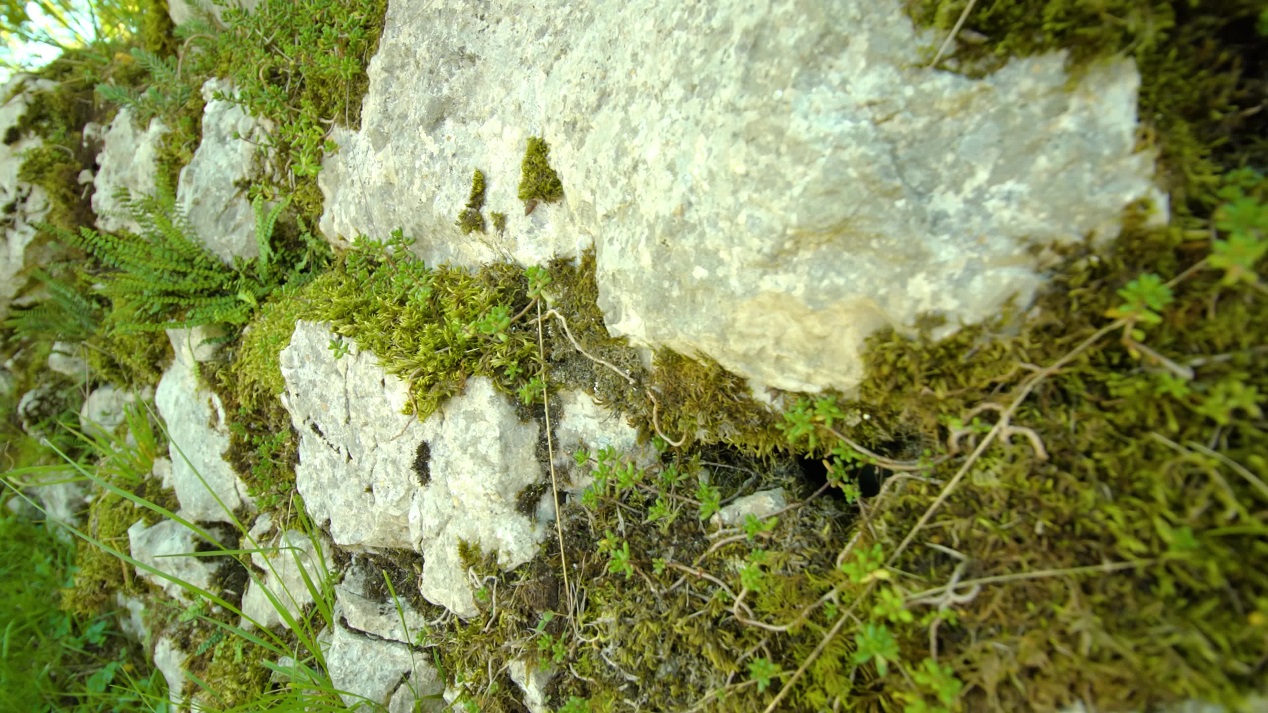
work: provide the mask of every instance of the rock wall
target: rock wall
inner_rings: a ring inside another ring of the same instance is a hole
[[[447,260],[471,265],[506,256],[528,265],[595,246],[601,304],[610,331],[641,343],[706,354],[757,383],[793,390],[854,387],[863,375],[859,352],[865,337],[884,326],[909,327],[922,312],[944,313],[951,325],[992,317],[1011,296],[1025,304],[1042,280],[1042,246],[1116,236],[1121,209],[1136,200],[1160,196],[1152,186],[1154,155],[1135,151],[1137,71],[1127,59],[1098,66],[1071,86],[1060,54],[1016,61],[986,79],[975,80],[922,66],[920,49],[932,40],[915,33],[897,1],[838,3],[830,14],[815,2],[712,3],[705,7],[643,1],[623,4],[543,1],[493,4],[476,13],[464,2],[390,3],[381,48],[371,63],[360,132],[334,131],[341,150],[326,159],[320,181],[327,201],[321,229],[336,241],[403,227],[428,263]],[[527,213],[515,196],[521,159],[529,136],[543,136],[564,187],[564,202]],[[487,209],[508,214],[505,233],[462,235],[454,223],[468,197],[474,168],[487,176]]]

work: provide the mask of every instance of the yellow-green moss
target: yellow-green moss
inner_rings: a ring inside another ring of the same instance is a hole
[[[467,204],[460,213],[456,224],[465,235],[474,232],[484,233],[486,229],[486,222],[482,212],[485,200],[485,176],[479,169],[473,173],[472,186]]]
[[[521,179],[518,190],[518,198],[526,203],[526,211],[530,211],[539,202],[555,202],[563,198],[563,187],[558,175],[549,164],[549,147],[541,137],[529,137],[527,143],[521,169]]]

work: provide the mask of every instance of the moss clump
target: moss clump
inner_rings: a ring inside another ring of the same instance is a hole
[[[340,335],[354,339],[360,348],[374,352],[388,371],[410,381],[413,397],[412,410],[424,419],[445,399],[460,392],[469,376],[487,376],[502,391],[527,397],[536,372],[536,332],[524,317],[529,302],[525,271],[508,264],[491,264],[474,273],[444,265],[430,269],[406,250],[411,241],[397,232],[388,244],[363,240],[333,269],[304,289],[303,298],[318,306],[315,318],[331,321]]]
[[[484,233],[486,229],[486,222],[482,212],[485,201],[485,194],[486,188],[484,175],[479,169],[473,173],[472,186],[466,206],[460,213],[456,224],[465,235],[474,232]]]
[[[563,198],[563,187],[558,175],[549,164],[549,148],[545,141],[539,137],[529,137],[521,167],[521,181],[518,188],[518,198],[526,203],[526,213],[531,211],[536,204],[554,202]]]

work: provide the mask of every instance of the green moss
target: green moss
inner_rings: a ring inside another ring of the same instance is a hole
[[[486,222],[482,212],[485,200],[485,176],[481,171],[477,170],[473,173],[472,186],[468,201],[465,207],[460,213],[456,224],[465,235],[474,232],[484,233],[486,229]]]
[[[363,241],[333,269],[305,288],[303,298],[318,307],[316,318],[331,321],[340,335],[353,339],[360,348],[374,353],[387,370],[411,382],[412,408],[422,419],[446,399],[460,392],[469,376],[487,376],[503,392],[514,394],[527,385],[536,372],[536,332],[522,313],[528,304],[524,271],[509,264],[491,264],[474,273],[444,265],[430,269],[406,250],[410,241],[398,232],[388,244]]]
[[[557,174],[549,164],[549,148],[544,140],[539,137],[529,137],[521,167],[521,180],[518,190],[518,198],[526,203],[526,212],[530,212],[538,202],[555,202],[563,198],[563,187]]]
[[[497,212],[491,212],[490,217],[495,231],[500,234],[504,234],[507,226],[507,216],[505,213]]]
[[[169,8],[167,0],[141,0],[141,30],[140,35],[141,45],[150,52],[162,56],[173,56],[177,51],[178,47],[174,33],[175,28],[170,18]]]

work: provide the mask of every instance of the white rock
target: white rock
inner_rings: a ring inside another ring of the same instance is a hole
[[[162,636],[156,641],[153,653],[153,658],[155,666],[163,675],[168,685],[170,702],[177,711],[184,710],[183,705],[185,698],[185,685],[186,681],[184,667],[188,654],[180,649],[170,637]]]
[[[190,328],[174,329],[165,330],[175,353],[179,353],[183,350],[192,356],[193,360],[200,363],[212,360],[216,355],[220,346],[214,341],[224,337],[224,328],[218,325],[201,325]]]
[[[173,468],[171,460],[162,456],[155,458],[151,473],[153,477],[157,478],[164,489],[174,489]]]
[[[740,498],[723,508],[712,517],[711,521],[715,526],[729,527],[743,524],[749,514],[759,519],[765,518],[787,506],[787,500],[783,488],[776,488],[771,490],[760,491]]]
[[[172,578],[205,590],[210,590],[214,576],[220,565],[219,558],[198,556],[192,556],[204,540],[188,528],[172,520],[163,520],[148,528],[143,521],[139,520],[128,529],[130,552],[133,559]],[[187,592],[181,584],[147,570],[137,567],[137,574],[162,588],[172,597],[187,603],[198,596]]]
[[[116,197],[121,190],[129,191],[133,195],[153,194],[156,188],[157,155],[161,139],[167,129],[160,119],[153,119],[145,131],[136,127],[133,111],[128,106],[120,109],[104,138],[103,147],[97,158],[100,168],[93,181],[95,189],[92,199],[92,207],[97,216],[97,225],[102,231],[113,232],[124,230],[138,234],[140,227],[124,210]]]
[[[20,488],[27,497],[38,503],[38,516],[53,522],[76,526],[81,522],[81,515],[92,501],[93,493],[87,482],[69,467],[63,471],[10,476],[12,483]],[[59,527],[53,530],[55,535],[66,541],[74,541],[74,536],[67,530]],[[23,511],[27,508],[19,506]]]
[[[181,170],[177,192],[177,205],[187,216],[196,235],[211,251],[229,264],[234,257],[253,258],[259,253],[254,234],[254,214],[245,192],[234,184],[251,178],[257,145],[266,142],[272,123],[253,118],[240,104],[212,98],[216,91],[231,95],[233,91],[227,80],[210,79],[201,89],[206,103],[202,125],[202,141],[189,164]]]
[[[346,573],[343,581],[336,586],[336,596],[343,612],[345,625],[351,630],[371,634],[379,638],[410,644],[417,644],[420,640],[427,620],[403,598],[404,592],[397,592],[397,601],[376,601],[366,596],[367,578],[372,577],[381,577],[380,573],[357,562]]]
[[[637,444],[638,432],[620,416],[595,403],[591,397],[582,392],[564,391],[552,396],[552,416],[554,420],[555,462],[557,471],[571,472],[571,483],[568,489],[574,492],[582,492],[592,481],[594,477],[577,469],[572,455],[582,448],[593,455],[607,447],[624,456],[632,456],[641,465],[648,465],[656,458],[653,449]]]
[[[886,326],[910,327],[919,314],[937,309],[954,325],[992,317],[1012,294],[1025,304],[1040,284],[1044,262],[1026,247],[1114,237],[1124,205],[1159,192],[1152,186],[1154,155],[1135,152],[1137,72],[1129,59],[1095,67],[1070,87],[1060,53],[1015,61],[984,80],[927,68],[920,52],[937,38],[917,35],[898,0],[843,0],[826,13],[816,4],[726,1],[701,8],[681,3],[538,2],[481,14],[454,2],[390,3],[358,131],[335,130],[340,151],[326,158],[319,179],[326,199],[321,228],[329,236],[379,235],[401,225],[426,260],[475,264],[504,254],[529,265],[595,240],[601,306],[611,331],[641,343],[707,354],[758,384],[793,390],[852,389],[864,375],[860,353],[865,337]],[[565,190],[565,202],[524,215],[515,196],[526,139],[544,136]],[[461,235],[454,225],[477,167],[487,175],[486,210],[509,214],[506,235]]]
[[[122,592],[116,592],[115,600],[120,612],[119,617],[120,629],[123,634],[134,641],[144,643],[149,641],[151,633],[144,617],[147,604],[142,597],[127,595]]]
[[[224,408],[218,396],[199,387],[193,350],[185,340],[176,340],[176,357],[164,373],[155,394],[155,403],[166,424],[170,441],[169,451],[172,464],[172,482],[184,516],[197,521],[231,522],[231,513],[244,504],[252,504],[245,486],[222,456],[229,446],[229,435],[225,422]]]
[[[515,660],[509,663],[508,672],[513,681],[524,691],[523,703],[530,713],[551,713],[551,709],[548,705],[546,689],[555,675],[553,670],[537,668],[532,668],[523,660]]]
[[[464,393],[449,400],[425,422],[430,448],[430,481],[410,513],[411,532],[416,534],[424,560],[421,591],[424,597],[464,618],[476,615],[479,611],[474,600],[470,580],[458,554],[460,540],[479,546],[486,553],[496,552],[499,567],[510,570],[532,559],[542,538],[550,531],[546,523],[517,512],[517,499],[522,490],[540,481],[543,474],[534,454],[539,432],[535,422],[521,424],[509,399],[495,390],[488,378],[469,378]]]
[[[303,608],[313,602],[314,598],[305,577],[320,591],[327,576],[333,567],[328,557],[329,548],[313,542],[310,538],[300,531],[288,530],[262,547],[266,553],[252,553],[253,563],[266,571],[260,582],[251,581],[243,598],[241,608],[247,622],[253,621],[265,628],[286,624],[278,607],[282,606],[291,618],[298,617]],[[269,598],[265,590],[273,595],[275,602]]]
[[[0,206],[4,207],[0,227],[3,237],[0,241],[0,321],[8,315],[11,300],[20,293],[27,281],[22,273],[28,262],[27,248],[34,240],[38,232],[35,224],[45,219],[49,205],[49,199],[44,189],[17,180],[23,153],[43,143],[37,136],[21,136],[12,144],[0,142]],[[0,106],[0,137],[5,138],[27,111],[32,93],[53,88],[57,85],[49,80],[36,79],[29,74],[20,73],[13,76],[0,90],[0,99],[6,100]]]
[[[40,424],[61,412],[67,406],[68,400],[66,394],[52,384],[42,384],[21,395],[16,408],[16,414],[21,424],[23,431],[34,438],[38,438],[46,436]]]
[[[87,379],[88,369],[86,361],[79,353],[80,349],[78,344],[58,341],[53,344],[52,350],[48,358],[48,366],[52,371],[78,379]]]
[[[419,444],[424,441],[422,427],[416,419],[400,414],[409,397],[405,383],[379,368],[373,355],[355,349],[336,361],[328,347],[333,335],[324,324],[298,322],[289,346],[280,353],[280,366],[287,387],[281,397],[300,436],[296,484],[310,514],[319,525],[328,522],[332,539],[341,546],[413,548],[409,521],[410,505],[421,489],[413,467]]]
[[[510,401],[483,378],[469,379],[464,393],[449,400],[423,422],[400,414],[409,397],[406,383],[384,372],[372,355],[350,345],[350,353],[336,360],[328,347],[333,335],[326,325],[300,321],[279,361],[287,386],[281,398],[301,436],[296,485],[316,523],[328,522],[332,538],[341,546],[417,548],[425,555],[422,595],[464,617],[477,614],[470,584],[456,553],[460,539],[498,553],[498,564],[510,569],[531,559],[547,530],[544,523],[516,512],[518,494],[543,476],[535,455],[538,430],[535,423],[521,424]]]
[[[347,706],[352,707],[366,700],[379,705],[388,705],[401,688],[412,687],[418,698],[439,694],[444,687],[435,670],[428,662],[425,654],[413,651],[407,645],[385,641],[377,641],[355,634],[340,626],[336,626],[330,648],[326,655],[327,670],[332,684],[337,688],[348,693],[342,696]],[[442,710],[426,708],[422,710]]]
[[[84,433],[113,434],[125,420],[125,409],[127,405],[136,401],[136,394],[120,390],[109,385],[96,388],[86,399],[79,412],[80,426]]]

